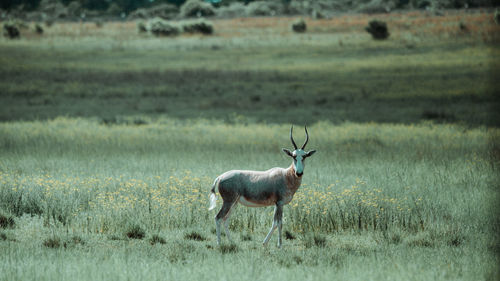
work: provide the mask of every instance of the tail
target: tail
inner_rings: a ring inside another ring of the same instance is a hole
[[[219,180],[219,178],[216,178],[214,182],[211,190],[210,199],[210,205],[208,211],[213,210],[216,206],[216,190],[214,189],[218,188]]]

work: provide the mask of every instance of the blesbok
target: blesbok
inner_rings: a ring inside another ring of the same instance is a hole
[[[274,218],[272,226],[269,232],[262,243],[266,246],[276,228],[278,228],[278,247],[281,247],[282,241],[281,237],[282,231],[282,217],[283,205],[288,204],[292,199],[300,185],[304,169],[304,160],[315,153],[315,149],[308,152],[303,151],[309,139],[307,129],[305,126],[306,139],[302,147],[298,149],[293,137],[293,124],[290,130],[290,138],[294,148],[293,152],[285,148],[281,149],[294,160],[292,165],[286,169],[277,167],[264,171],[238,170],[232,170],[224,173],[215,179],[214,183],[211,190],[209,211],[216,207],[216,187],[223,200],[223,204],[221,209],[215,217],[217,240],[219,246],[221,241],[220,234],[220,229],[221,221],[224,221],[225,234],[231,242],[228,228],[230,212],[238,202],[249,207],[259,207],[275,205]]]

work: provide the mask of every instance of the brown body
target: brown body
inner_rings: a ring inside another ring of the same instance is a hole
[[[290,202],[301,183],[301,178],[296,176],[292,165],[287,169],[279,168],[275,168],[265,171],[258,171],[236,170],[229,171],[219,176],[218,186],[218,190],[224,202],[237,202],[249,207],[258,207],[276,205],[279,201],[284,205]]]

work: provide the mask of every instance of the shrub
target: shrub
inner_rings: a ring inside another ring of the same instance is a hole
[[[168,4],[162,4],[155,6],[147,10],[149,17],[160,17],[164,19],[169,19],[173,18],[178,14],[179,10],[176,5]]]
[[[252,241],[252,236],[248,233],[244,233],[246,234],[241,234],[241,240],[244,241]]]
[[[150,15],[147,9],[141,8],[130,13],[128,17],[129,20],[141,19],[145,19],[150,18]]]
[[[144,238],[146,234],[142,227],[136,224],[132,225],[131,225],[126,232],[126,236],[129,238],[134,239],[142,239]]]
[[[246,6],[243,4],[239,2],[233,2],[228,6],[224,6],[217,9],[217,12],[220,17],[230,18],[237,17],[242,17],[246,15]]]
[[[150,244],[153,245],[158,244],[156,243],[162,244],[166,244],[166,240],[162,237],[156,234],[152,236],[149,240]]]
[[[139,33],[146,33],[148,31],[147,28],[146,24],[143,22],[141,21],[137,23],[137,28]]]
[[[146,19],[158,17],[164,19],[171,19],[177,16],[179,10],[176,5],[166,4],[161,4],[148,8],[141,8],[134,11],[129,14],[128,19],[132,20],[137,19]]]
[[[497,9],[496,8],[494,15],[494,20],[497,25],[500,25],[500,11]]]
[[[80,16],[82,11],[82,7],[79,1],[73,1],[69,3],[67,7],[67,11],[70,16]]]
[[[19,28],[14,22],[5,22],[3,26],[3,35],[8,38],[11,39],[15,39],[20,37],[20,33]]]
[[[396,8],[396,4],[395,1],[389,0],[372,0],[368,2],[360,5],[358,9],[359,12],[364,13],[372,14],[373,13],[388,13],[392,10]]]
[[[219,246],[219,248],[220,252],[224,254],[231,253],[236,253],[238,251],[238,247],[234,244],[230,243],[232,244],[223,244]]]
[[[67,8],[59,1],[49,0],[42,0],[39,5],[39,11],[40,11],[52,17],[57,18],[65,18],[67,17],[69,13]]]
[[[61,246],[61,242],[59,237],[53,236],[55,237],[51,237],[43,241],[43,246],[50,248],[59,248]]]
[[[111,3],[108,8],[106,12],[108,14],[113,16],[117,16],[121,14],[123,10],[122,9],[119,5],[115,3]]]
[[[188,0],[181,6],[180,11],[180,16],[185,18],[192,17],[208,17],[213,16],[215,15],[215,11],[214,7],[210,4],[203,2],[199,0]]]
[[[289,240],[293,240],[297,238],[289,231],[287,229],[284,233],[285,237],[285,239]]]
[[[256,1],[255,1],[247,5],[246,12],[247,15],[252,16],[273,16],[279,14],[283,14],[284,10],[284,6],[279,2]]]
[[[37,23],[36,25],[35,23],[35,29],[36,33],[41,34],[43,34],[44,30],[42,26],[41,25]]]
[[[174,36],[179,34],[180,33],[180,29],[178,26],[161,19],[157,18],[153,20],[149,23],[151,33],[152,33],[156,36]]]
[[[189,21],[182,24],[183,31],[189,33],[199,33],[208,35],[213,33],[214,29],[212,23],[208,22],[204,20],[198,20],[194,21]]]
[[[365,28],[366,31],[372,35],[373,39],[379,40],[383,40],[388,38],[390,34],[388,31],[387,25],[384,21],[373,20],[369,22],[369,26]]]
[[[185,239],[199,241],[205,241],[206,239],[205,237],[198,233],[194,231],[193,232],[185,234],[184,237]]]
[[[307,30],[307,26],[305,21],[302,19],[298,19],[292,23],[292,29],[294,32],[301,33],[305,32]]]
[[[15,223],[14,219],[11,215],[7,215],[2,213],[0,213],[0,228],[10,228],[14,227]]]
[[[344,0],[331,1],[325,0],[307,1],[291,0],[289,4],[286,7],[286,13],[294,15],[308,15],[315,19],[322,18],[330,16],[332,12],[334,12],[351,9],[351,2]]]
[[[68,242],[77,245],[75,244],[85,245],[85,241],[80,236],[76,235],[72,236],[71,238]]]

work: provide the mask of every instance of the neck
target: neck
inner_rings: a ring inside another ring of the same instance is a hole
[[[286,174],[287,184],[289,188],[294,189],[298,189],[301,183],[301,178],[303,177],[297,177],[295,171],[293,164],[288,168],[287,167]]]

